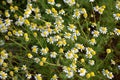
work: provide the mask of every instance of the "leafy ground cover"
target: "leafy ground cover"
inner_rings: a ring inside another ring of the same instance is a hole
[[[116,80],[120,79],[120,0],[0,0],[0,79],[5,80],[94,80],[98,79],[99,80],[110,80],[108,79]]]

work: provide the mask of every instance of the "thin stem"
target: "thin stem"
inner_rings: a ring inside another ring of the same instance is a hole
[[[96,23],[95,14],[94,10],[92,9],[93,11],[93,15],[95,23]],[[91,2],[92,7],[93,9],[93,4]]]
[[[9,40],[11,41],[25,49],[27,51],[28,51],[23,45],[19,43],[12,39]]]
[[[101,61],[99,65],[98,63],[97,70],[99,67],[100,66],[104,63],[107,58],[109,54],[107,54],[105,58],[102,62]]]
[[[82,77],[77,74],[75,74],[80,80],[84,80]]]
[[[79,27],[82,33],[87,40],[87,37],[82,28],[81,27],[80,23],[78,22]]]
[[[50,62],[45,62],[46,64],[54,66],[63,67],[63,65],[58,64],[48,63]]]

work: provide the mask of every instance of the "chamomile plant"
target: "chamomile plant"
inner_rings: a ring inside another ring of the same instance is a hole
[[[5,80],[98,80],[116,80],[120,79],[118,75],[120,75],[120,57],[119,59],[120,53],[120,1],[118,0],[20,0],[0,0],[0,79]]]

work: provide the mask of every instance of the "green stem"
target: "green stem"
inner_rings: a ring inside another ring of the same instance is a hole
[[[42,46],[40,40],[36,37],[35,37],[41,47],[42,49]]]
[[[93,15],[95,23],[96,23],[95,14],[94,10],[92,9],[93,11]],[[92,7],[93,9],[93,4],[91,2]]]
[[[63,67],[63,65],[50,63],[48,62],[44,62],[47,64],[52,66]]]
[[[23,45],[19,43],[12,39],[9,40],[11,41],[25,49],[27,51],[28,51]]]
[[[99,62],[101,63],[97,65],[97,70],[99,67],[100,66],[104,63],[107,58],[109,54],[107,54],[105,58],[102,62]]]
[[[77,74],[75,74],[80,80],[84,80],[82,77]]]
[[[78,23],[79,27],[82,33],[87,40],[88,40],[86,35],[83,30],[79,22]]]

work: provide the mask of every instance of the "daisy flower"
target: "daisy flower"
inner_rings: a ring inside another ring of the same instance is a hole
[[[38,58],[34,58],[34,60],[36,63],[40,62],[40,59]]]
[[[93,54],[89,53],[85,55],[87,59],[88,58],[91,59],[92,57],[92,55]]]
[[[28,58],[32,58],[33,57],[31,53],[29,53],[27,54]]]
[[[87,73],[86,69],[82,68],[81,67],[78,71],[80,76],[85,76],[86,72]]]
[[[114,60],[111,59],[111,64],[115,65],[116,64]]]
[[[71,33],[69,33],[65,32],[64,37],[70,39],[71,35]]]
[[[93,32],[92,30],[93,37],[98,37],[99,35],[99,31],[94,30]]]
[[[24,14],[24,18],[28,18],[32,12],[31,9],[28,8],[23,11],[25,11]]]
[[[65,14],[64,8],[63,10],[62,8],[59,12],[59,14],[63,14],[61,15]]]
[[[120,29],[115,28],[114,31],[114,32],[118,37],[120,34]]]
[[[11,21],[8,17],[8,19],[5,19],[5,26],[10,26],[12,21],[12,19]]]
[[[32,48],[32,52],[37,53],[38,53],[38,46],[34,45],[35,46],[32,46],[31,50]]]
[[[96,0],[89,0],[89,2],[94,2]]]
[[[115,8],[116,7],[119,11],[120,9],[120,1],[117,1],[116,4]]]
[[[75,9],[74,11],[73,18],[75,18],[79,19],[81,14],[79,9]]]
[[[48,53],[49,49],[46,47],[47,48],[42,48],[40,53],[42,54],[40,55],[46,55]]]
[[[61,5],[62,4],[58,3],[54,6],[59,7],[61,7]]]
[[[51,14],[52,13],[50,9],[46,9],[45,11],[47,14]]]
[[[5,44],[4,40],[0,40],[0,46],[3,46]]]
[[[75,0],[63,0],[64,2],[65,3],[66,3],[70,6],[72,6],[76,3]]]
[[[56,58],[57,54],[56,52],[51,52],[50,57],[52,58]]]
[[[82,45],[84,44],[80,44],[76,43],[75,46],[76,48],[81,50],[82,51],[86,48]]]
[[[77,48],[73,48],[70,50],[74,53],[78,53],[79,52]]]
[[[61,36],[59,35],[55,35],[54,38],[55,41],[57,41],[61,39]]]
[[[32,77],[32,75],[28,73],[26,75],[27,79],[31,79]]]
[[[98,11],[100,7],[98,6],[93,7],[94,11],[97,12],[98,12]]]
[[[99,30],[102,34],[106,34],[107,32],[107,28],[105,27],[100,27]]]
[[[9,11],[7,10],[5,10],[5,16],[9,18],[10,16]]]
[[[51,44],[53,44],[55,41],[54,37],[49,37],[48,39],[47,37],[47,42]]]
[[[7,59],[8,57],[8,52],[7,54],[6,50],[2,50],[0,53],[2,59]]]
[[[47,0],[48,2],[48,4],[54,5],[55,3],[55,1],[53,0]]]
[[[26,65],[23,65],[21,69],[24,70],[28,69],[27,68]]]
[[[67,73],[72,71],[72,68],[65,66],[64,65],[63,70],[66,74]]]
[[[42,31],[41,36],[44,37],[48,37],[49,33],[46,29],[45,31]]]
[[[117,14],[113,14],[113,16],[116,20],[120,20],[120,13],[115,13]]]
[[[91,47],[87,47],[86,50],[86,54],[90,53],[94,51]]]
[[[95,63],[95,61],[94,60],[89,60],[88,64],[89,63],[92,67]]]
[[[104,76],[108,74],[110,72],[106,69],[107,70],[104,69],[103,68],[102,72]]]
[[[76,26],[73,24],[69,24],[68,29],[68,30],[73,31],[77,30],[76,29]]]
[[[0,66],[3,64],[4,60],[5,59],[0,58]]]
[[[89,39],[89,43],[92,45],[95,45],[96,43],[96,41],[93,37],[90,41]]]
[[[21,16],[19,16],[18,20],[14,23],[18,26],[22,26],[24,24],[25,18]]]
[[[0,78],[2,79],[6,79],[7,77],[7,73],[6,73],[2,71],[0,71]]]
[[[113,76],[112,72],[110,72],[107,74],[107,78],[112,79],[114,78],[114,74]]]
[[[71,51],[67,51],[69,52],[65,53],[65,57],[68,59],[72,59],[74,57],[74,53]]]
[[[37,74],[33,77],[35,77],[35,80],[42,80],[41,74]]]
[[[58,77],[55,73],[50,80],[58,80]]]
[[[68,78],[72,78],[74,75],[75,74],[71,71],[66,74],[66,75]]]
[[[12,4],[13,0],[7,0],[7,3]]]

